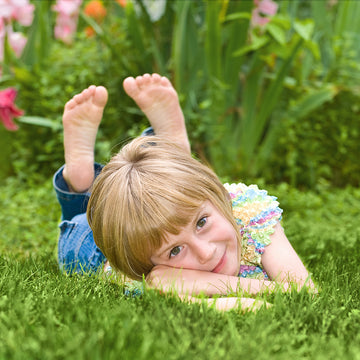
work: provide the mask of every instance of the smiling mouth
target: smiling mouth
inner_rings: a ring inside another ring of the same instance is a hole
[[[212,271],[214,273],[219,273],[222,269],[226,263],[226,253],[224,253],[224,254],[217,265],[216,266]]]

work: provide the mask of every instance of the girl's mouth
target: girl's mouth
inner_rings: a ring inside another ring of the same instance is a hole
[[[226,251],[224,254],[217,265],[216,266],[212,271],[212,272],[217,273],[219,273],[225,265],[226,263]]]

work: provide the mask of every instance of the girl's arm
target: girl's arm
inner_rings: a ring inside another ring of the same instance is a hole
[[[154,267],[146,279],[147,283],[152,287],[165,292],[175,292],[179,294],[195,295],[202,294],[207,296],[220,295],[225,295],[239,291],[243,291],[250,295],[260,294],[266,291],[272,291],[280,285],[271,281],[251,279],[242,278],[204,271],[174,268],[162,265],[159,265]],[[290,287],[285,283],[281,285],[285,291]]]
[[[281,225],[278,222],[275,227],[275,231],[271,236],[271,243],[266,247],[261,259],[263,267],[271,279],[280,282],[288,282],[297,284],[301,286],[306,285],[312,288],[316,288],[311,280],[308,272],[287,238]]]

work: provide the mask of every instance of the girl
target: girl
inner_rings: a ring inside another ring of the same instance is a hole
[[[64,131],[65,166],[56,173],[54,183],[62,209],[63,219],[59,244],[59,263],[67,271],[95,271],[105,263],[134,279],[140,280],[145,276],[149,285],[167,291],[174,289],[183,296],[204,293],[209,296],[244,290],[253,295],[275,287],[279,282],[286,289],[292,284],[313,286],[307,271],[286,237],[279,223],[282,211],[276,200],[254,186],[247,187],[243,184],[222,185],[212,170],[192,158],[184,121],[176,92],[167,79],[156,74],[124,79],[124,88],[127,94],[133,98],[148,118],[157,136],[137,138],[127,145],[102,169],[100,165],[94,163],[93,151],[97,131],[107,99],[106,88],[91,86],[66,104],[63,117]],[[236,306],[238,298],[217,299],[216,307],[227,309]],[[253,300],[244,298],[239,301],[245,306],[253,305]],[[87,221],[84,213],[87,207]],[[91,197],[88,191],[91,186]]]

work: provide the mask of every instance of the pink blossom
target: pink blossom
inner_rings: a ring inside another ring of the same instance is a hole
[[[29,3],[29,0],[0,0],[0,17],[1,17],[9,21],[13,19],[17,21],[24,26],[31,26],[33,19],[33,14],[35,7],[34,5]]]
[[[17,95],[17,91],[13,88],[7,88],[7,89],[0,91],[0,119],[3,123],[6,129],[13,131],[17,130],[18,126],[13,122],[13,118],[21,116],[24,114],[24,111],[17,108],[14,103],[15,99]]]
[[[5,35],[5,25],[4,21],[0,16],[0,37],[4,37]]]
[[[271,16],[275,15],[278,9],[278,4],[276,3],[272,0],[254,0],[255,8],[253,9],[251,22],[253,26],[263,26],[269,22],[270,20],[269,16]]]
[[[2,18],[0,18],[0,62],[3,61],[4,53],[4,48],[5,30],[5,26],[4,22]]]
[[[57,0],[56,4],[53,6],[53,10],[59,13],[64,14],[68,16],[77,15],[81,4],[82,4],[82,0]]]
[[[267,24],[270,20],[269,18],[265,17],[260,15],[260,13],[258,9],[254,9],[252,13],[252,15],[251,22],[254,27],[256,26],[260,26],[261,27]]]
[[[12,4],[9,0],[0,0],[0,16],[1,18],[10,19],[13,12],[13,8],[14,8]]]
[[[9,42],[11,47],[14,51],[17,57],[20,57],[25,46],[26,45],[27,39],[22,33],[18,32],[11,32],[13,33],[9,33],[8,38],[9,36]]]
[[[71,43],[72,37],[76,30],[79,10],[82,0],[57,0],[56,4],[53,6],[53,10],[58,13],[55,27],[54,34],[57,39],[60,39],[66,43]]]
[[[35,7],[33,4],[25,4],[22,6],[16,7],[12,15],[15,20],[19,22],[22,26],[29,26],[32,24],[33,20],[34,13]]]
[[[23,50],[26,43],[26,37],[21,33],[17,32],[13,33],[13,20],[17,21],[20,25],[25,26],[31,26],[33,19],[33,15],[35,7],[34,5],[29,3],[29,0],[0,0],[0,61],[4,60],[3,59],[4,53],[4,40],[7,33],[10,45],[14,51],[17,57],[19,57]]]
[[[59,39],[66,43],[71,43],[72,39],[72,36],[76,30],[77,26],[77,23],[72,20],[74,19],[67,17],[63,16],[59,16],[56,23],[54,31],[55,38]]]
[[[278,4],[271,0],[263,0],[258,3],[258,8],[261,13],[267,15],[272,16],[276,14],[278,8]]]

